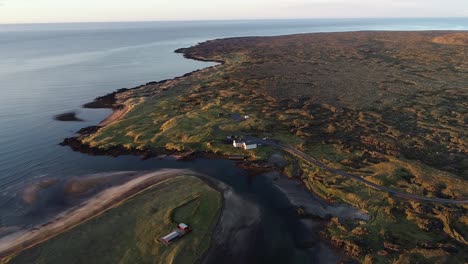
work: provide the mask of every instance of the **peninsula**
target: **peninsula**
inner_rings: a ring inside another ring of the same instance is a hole
[[[153,172],[129,173],[133,179],[122,184],[108,188],[77,207],[64,212],[48,222],[32,229],[14,233],[0,239],[0,263],[35,263],[39,262],[52,263],[113,263],[121,261],[128,263],[147,263],[155,261],[159,263],[167,263],[171,260],[180,263],[191,263],[196,261],[208,250],[213,230],[221,213],[223,198],[219,190],[226,191],[226,187],[204,176],[188,170],[167,169]],[[158,236],[171,229],[175,221],[190,221],[198,229],[191,236],[181,242],[184,246],[169,248],[154,242]],[[88,243],[91,239],[95,243]]]
[[[77,137],[67,139],[62,143],[85,153],[108,155],[134,154],[149,157],[170,154],[186,159],[200,155],[245,158],[244,166],[264,169],[266,160],[279,153],[285,158],[286,165],[278,168],[287,176],[299,180],[312,192],[329,201],[349,204],[369,213],[370,221],[345,220],[331,217],[323,235],[358,261],[369,263],[413,263],[418,262],[463,263],[467,252],[468,223],[466,198],[468,194],[468,45],[468,32],[431,31],[427,32],[358,32],[307,34],[272,37],[253,37],[213,40],[176,51],[191,59],[216,62],[220,65],[189,73],[175,79],[149,83],[132,89],[124,89],[97,99],[86,106],[114,108],[115,113],[98,126],[82,129]],[[231,138],[259,139],[259,147],[248,151],[233,147]],[[395,196],[387,189],[406,194]],[[440,203],[453,200],[457,203]],[[384,188],[370,188],[374,185]]]

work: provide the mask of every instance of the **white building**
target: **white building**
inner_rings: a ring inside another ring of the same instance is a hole
[[[242,148],[243,146],[243,149],[248,150],[252,149],[256,149],[258,146],[255,142],[251,142],[247,141],[242,143],[243,144]]]
[[[184,223],[180,223],[178,226],[178,228],[182,231],[187,232],[185,231],[189,231],[191,230],[189,226]]]
[[[252,141],[239,141],[233,140],[233,146],[237,148],[243,148],[241,149],[247,150],[256,149],[258,147],[257,143],[256,143]]]
[[[233,146],[236,148],[242,148],[243,146],[242,141],[239,141],[233,140]]]
[[[180,236],[179,232],[175,231],[171,232],[171,233],[167,235],[162,238],[161,237],[161,242],[162,242],[167,245]]]
[[[178,238],[182,237],[188,233],[192,231],[192,229],[187,225],[183,223],[179,223],[177,226],[177,228],[167,235],[159,239],[164,245],[168,245]]]

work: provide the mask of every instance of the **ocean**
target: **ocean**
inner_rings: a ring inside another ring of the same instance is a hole
[[[69,149],[58,145],[64,138],[72,136],[81,128],[97,124],[109,114],[111,110],[94,110],[80,108],[83,104],[91,101],[95,98],[121,88],[130,88],[149,82],[176,77],[214,64],[184,59],[180,54],[175,54],[173,50],[211,39],[244,36],[268,36],[300,33],[378,30],[468,30],[468,18],[428,19],[360,19],[292,20],[224,21],[104,23],[40,24],[0,25],[0,226],[28,226],[43,220],[49,215],[56,213],[68,205],[56,197],[51,197],[40,207],[32,207],[21,202],[21,191],[28,183],[44,178],[70,178],[93,173],[136,170],[147,170],[166,167],[197,168],[203,171],[209,162],[179,163],[174,161],[142,160],[137,157],[128,156],[116,158],[110,157],[96,157],[74,152]],[[84,122],[62,122],[53,120],[53,115],[75,110]],[[207,173],[220,173],[227,166],[219,165]],[[244,182],[242,188],[249,189]]]

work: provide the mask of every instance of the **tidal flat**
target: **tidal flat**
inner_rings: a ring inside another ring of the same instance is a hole
[[[184,176],[191,174],[187,171],[175,170],[165,170],[157,172],[143,174],[121,185],[109,188],[92,198],[83,205],[65,212],[50,222],[34,229],[17,233],[2,239],[2,248],[3,262],[14,263],[126,263],[150,263],[156,261],[160,263],[192,263],[198,260],[209,247],[213,229],[218,221],[222,205],[222,194],[194,176]],[[189,223],[194,230],[190,234],[181,238],[175,244],[166,246],[157,240],[171,231],[179,223]]]

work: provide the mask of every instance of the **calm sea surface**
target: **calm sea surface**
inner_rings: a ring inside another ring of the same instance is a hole
[[[93,157],[71,151],[66,147],[57,146],[61,141],[83,127],[96,124],[108,115],[110,111],[82,109],[81,105],[97,97],[123,87],[129,88],[148,82],[171,78],[212,64],[193,61],[173,53],[174,49],[190,46],[209,39],[240,36],[258,36],[300,33],[370,30],[468,30],[468,18],[451,19],[383,19],[317,20],[236,21],[172,22],[118,23],[43,24],[29,25],[0,25],[0,225],[26,225],[34,222],[30,209],[18,200],[19,192],[25,184],[43,177],[71,177],[92,173],[127,170],[144,170],[165,167],[195,168],[211,174],[224,174],[227,167],[232,173],[243,174],[222,163],[209,169],[208,161],[185,163],[152,160],[143,162],[138,157]],[[52,116],[71,110],[77,111],[84,122],[59,122],[53,120]],[[257,187],[251,189],[245,183],[242,190],[247,193],[259,192]]]

